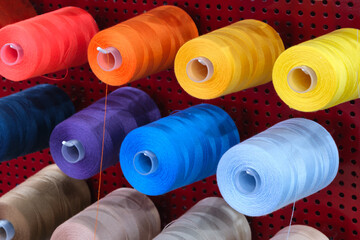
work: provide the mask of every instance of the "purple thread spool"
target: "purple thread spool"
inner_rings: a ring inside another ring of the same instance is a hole
[[[87,179],[99,173],[100,167],[102,140],[104,117],[105,98],[104,97],[56,126],[50,137],[50,150],[55,162],[64,173],[73,178],[78,179]],[[154,121],[160,118],[160,111],[152,99],[144,92],[138,89],[129,87],[124,87],[116,90],[108,95],[107,106],[103,164],[103,170],[119,162],[119,152],[122,141],[131,130]]]

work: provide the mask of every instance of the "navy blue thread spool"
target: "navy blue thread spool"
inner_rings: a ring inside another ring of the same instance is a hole
[[[68,95],[56,86],[45,84],[41,84],[17,93],[4,97],[0,99],[0,161],[6,161],[24,155],[41,150],[48,147],[50,134],[56,125],[70,116],[75,112],[75,108]]]
[[[152,123],[134,130],[126,137],[121,147],[120,154],[120,163],[125,177],[133,187],[139,191],[148,195],[159,195],[189,184],[215,174],[218,162],[224,152],[239,142],[239,134],[234,122],[226,112],[215,106],[208,104],[200,104],[176,113]]]

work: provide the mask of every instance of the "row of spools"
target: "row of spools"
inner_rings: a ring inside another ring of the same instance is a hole
[[[87,179],[120,161],[121,168],[126,179],[140,193],[148,195],[160,195],[203,179],[216,173],[219,189],[227,204],[222,204],[234,212],[250,216],[260,216],[268,214],[326,187],[336,176],[339,164],[339,159],[337,147],[329,132],[316,122],[300,118],[289,119],[279,123],[241,143],[236,125],[228,114],[220,108],[209,104],[200,104],[162,118],[156,105],[146,93],[136,88],[126,87],[120,88],[74,115],[74,108],[68,96],[58,88],[52,85],[43,84],[0,99],[0,122],[3,134],[2,159],[10,159],[16,156],[38,150],[46,146],[50,137],[50,151],[57,166],[51,165],[58,173],[60,179],[42,178],[33,178],[3,196],[0,201],[6,211],[0,211],[0,224],[8,235],[15,232],[15,239],[44,239],[31,234],[49,234],[54,227],[89,204],[90,200],[85,198],[84,190],[74,190],[62,182]],[[99,239],[117,239],[101,235],[117,232],[108,227],[115,223],[104,212],[104,204],[100,201],[97,209],[96,204],[65,223],[65,227],[60,226],[58,236],[67,236],[53,239],[78,239],[79,234],[86,228],[90,231],[95,230],[91,226],[99,226],[94,234]],[[129,239],[144,239],[143,234],[147,234],[142,225],[136,224],[117,231],[129,231],[137,233]],[[114,200],[113,205],[108,211],[112,212],[119,207],[130,214],[135,214],[134,218],[141,217],[130,207]],[[225,231],[231,235],[227,238],[219,226],[216,239],[239,239],[237,233]],[[186,227],[176,231],[185,231],[181,234],[210,234],[209,231],[189,233]],[[232,226],[233,231],[237,223],[230,221],[224,225]],[[84,213],[90,220],[83,220]],[[130,221],[127,216],[121,221]],[[147,240],[155,235],[149,234]],[[32,211],[23,211],[24,207]],[[172,224],[165,231],[172,229]],[[225,218],[214,218],[223,221]],[[214,217],[206,215],[210,220]],[[29,227],[29,219],[33,219]],[[25,234],[23,229],[29,229]]]
[[[88,60],[92,70],[100,80],[110,85],[119,86],[169,68],[174,64],[177,80],[186,92],[199,99],[211,99],[269,82],[273,79],[275,89],[280,98],[292,108],[306,112],[324,109],[358,98],[360,56],[359,30],[354,28],[340,29],[325,35],[290,48],[285,51],[282,41],[277,32],[267,24],[256,20],[243,20],[198,37],[198,32],[194,22],[186,12],[176,6],[161,6],[109,28],[99,32],[96,23],[90,14],[76,7],[68,7],[4,27],[0,32],[0,75],[14,81],[18,81],[83,64]]]
[[[297,118],[284,121],[253,137],[240,143],[240,137],[234,122],[226,112],[211,104],[200,104],[160,119],[159,109],[147,94],[135,88],[123,87],[74,115],[74,107],[67,95],[55,86],[39,85],[30,89],[0,99],[2,142],[0,157],[4,161],[44,148],[50,143],[50,150],[55,162],[65,175],[55,166],[51,166],[0,198],[0,202],[4,207],[1,224],[8,239],[43,239],[50,236],[55,227],[91,203],[82,182],[73,179],[86,179],[119,162],[126,178],[136,190],[122,189],[116,191],[59,226],[53,235],[53,239],[79,239],[79,233],[100,239],[131,239],[152,239],[160,231],[158,214],[148,198],[141,194],[159,195],[200,180],[216,173],[219,187],[224,199],[212,198],[202,201],[177,221],[166,228],[157,238],[172,239],[249,239],[250,235],[244,214],[250,216],[263,216],[297,200],[310,195],[329,185],[336,175],[339,163],[337,148],[330,134],[318,124],[309,120]],[[172,6],[162,6],[98,33],[96,23],[88,13],[78,8],[68,7],[5,27],[0,30],[0,75],[17,81],[85,63],[88,58],[91,68],[100,80],[111,85],[122,85],[168,68],[175,62],[175,73],[180,84],[189,94],[202,99],[210,99],[269,82],[272,75],[276,91],[290,107],[304,111],[314,111],[326,108],[357,97],[359,58],[352,58],[359,53],[358,29],[342,29],[294,47],[285,51],[280,37],[268,24],[254,20],[244,20],[199,37],[194,22],[182,9]],[[325,236],[308,227],[295,226],[280,232],[277,239],[305,234],[315,239]],[[77,183],[82,190],[74,189]],[[52,174],[60,179],[52,179]]]
[[[54,164],[46,167],[20,185],[3,196],[0,200],[0,215],[9,217],[12,221],[0,220],[1,232],[1,238],[5,240],[16,239],[26,240],[31,239],[72,240],[111,240],[120,239],[143,240],[178,240],[182,239],[193,240],[208,240],[212,239],[219,240],[251,240],[251,235],[250,227],[245,216],[231,208],[221,197],[210,197],[200,201],[182,216],[169,224],[161,232],[160,227],[160,216],[153,202],[145,195],[131,188],[122,188],[115,190],[96,203],[90,205],[90,190],[84,181],[70,178],[64,174]],[[271,240],[279,240],[287,239],[297,240],[327,240],[326,236],[314,228],[303,225],[294,225],[280,230]],[[28,204],[24,204],[25,199]]]

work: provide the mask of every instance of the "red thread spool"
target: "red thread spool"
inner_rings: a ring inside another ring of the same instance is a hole
[[[87,62],[87,47],[92,37],[99,31],[96,23],[92,16],[84,10],[76,7],[66,7],[61,9],[38,16],[30,19],[6,26],[0,30],[0,74],[6,78],[15,81],[19,81],[68,68],[81,65]]]
[[[33,17],[37,15],[36,12],[30,2],[25,0],[1,0],[0,3],[0,28],[4,27],[6,25],[20,21],[29,18]]]
[[[119,86],[146,76],[166,69],[172,66],[178,49],[187,41],[198,36],[198,32],[195,23],[185,11],[178,7],[169,5],[155,8],[144,14],[135,17],[112,27],[104,30],[95,35],[91,41],[88,50],[88,57],[90,66],[97,77],[102,81],[110,85]]]

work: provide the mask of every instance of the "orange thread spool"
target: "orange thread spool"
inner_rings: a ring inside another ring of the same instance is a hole
[[[0,30],[0,75],[14,81],[19,81],[68,68],[81,65],[87,62],[87,47],[92,37],[99,31],[95,21],[90,14],[81,8],[73,7],[66,7],[61,9],[31,18],[5,27]]]
[[[29,1],[23,0],[1,0],[0,3],[0,28],[4,27],[6,25],[20,21],[29,18],[33,17],[37,15],[35,10]]]
[[[104,30],[95,35],[91,41],[88,50],[88,58],[90,66],[97,77],[102,81],[110,85],[117,86],[142,78],[146,76],[166,69],[172,66],[176,53],[181,46],[187,41],[198,36],[198,32],[195,23],[185,11],[175,6],[162,6],[151,10],[148,12],[123,22],[110,28]]]

